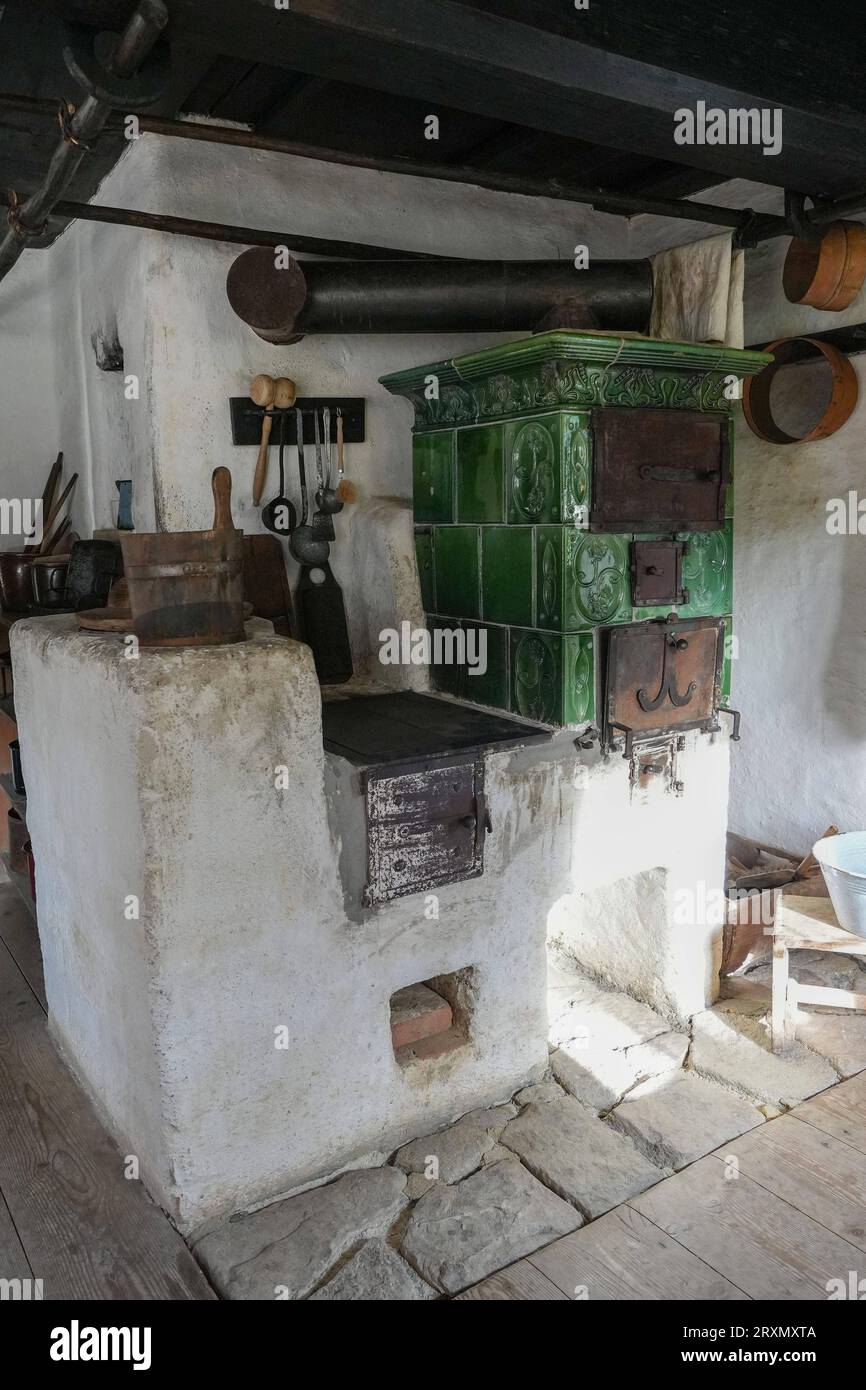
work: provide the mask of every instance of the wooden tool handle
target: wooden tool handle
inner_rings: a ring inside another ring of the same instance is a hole
[[[344,429],[342,412],[338,411],[336,425],[337,452],[338,470],[338,478],[342,479],[344,471]]]
[[[255,506],[259,506],[264,489],[267,473],[269,443],[273,417],[266,414],[263,418],[261,438],[253,484],[253,494],[252,499]]]
[[[49,473],[42,499],[43,511],[47,513],[53,504],[54,494],[62,472],[63,452],[59,451]]]
[[[62,471],[63,454],[61,450],[50,470],[42,496],[41,511],[41,517],[45,522],[51,509],[55,490]],[[39,548],[35,542],[25,546],[24,554],[36,553]]]
[[[55,552],[59,543],[63,538],[70,525],[70,521],[68,515],[61,520],[53,533],[49,535],[45,548],[44,554],[49,555]]]
[[[43,527],[43,539],[38,551],[40,555],[46,553],[46,544],[51,530],[61,510],[64,503],[73,490],[78,480],[78,474],[75,473],[52,508],[49,516]]]
[[[231,474],[228,468],[223,465],[214,469],[212,476],[212,487],[215,505],[213,531],[235,530],[231,510]]]

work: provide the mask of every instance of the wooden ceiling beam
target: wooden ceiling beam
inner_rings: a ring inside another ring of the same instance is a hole
[[[483,167],[506,155],[511,155],[538,141],[541,137],[541,133],[530,128],[507,124],[476,141],[463,147],[452,162]]]
[[[277,9],[272,0],[210,0],[204,24],[199,0],[172,0],[172,33],[225,52],[399,94],[424,97],[428,101],[521,125],[530,111],[536,128],[710,171],[722,177],[742,177],[817,194],[845,192],[866,183],[866,117],[861,112],[810,108],[807,87],[798,101],[783,105],[783,143],[778,155],[766,156],[754,145],[675,145],[674,111],[704,101],[708,108],[760,108],[769,104],[761,95],[761,51],[743,55],[741,91],[680,73],[449,0],[291,0],[290,9]]]

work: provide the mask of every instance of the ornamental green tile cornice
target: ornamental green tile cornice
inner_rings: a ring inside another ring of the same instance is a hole
[[[729,377],[754,375],[772,360],[769,354],[703,344],[670,342],[633,335],[555,331],[454,358],[390,374],[380,379],[388,391],[411,399],[416,409],[416,429],[434,429],[508,418],[553,409],[578,409],[601,405],[641,406],[729,412],[733,403],[726,393]]]
[[[555,359],[600,364],[613,363],[683,368],[691,370],[731,372],[740,375],[752,375],[773,359],[769,354],[706,344],[671,342],[639,335],[598,333],[556,330],[452,359],[452,364],[459,378],[466,380],[522,365],[530,365]]]

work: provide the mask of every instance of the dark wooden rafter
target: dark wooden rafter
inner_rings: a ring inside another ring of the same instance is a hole
[[[507,123],[480,140],[474,140],[461,149],[458,159],[451,162],[484,167],[494,163],[504,155],[513,155],[521,152],[539,140],[539,132],[525,127]]]
[[[322,98],[329,84],[329,79],[308,74],[299,74],[288,91],[277,97],[260,113],[256,125],[256,129],[268,131],[278,126],[281,131],[292,125],[294,120],[310,102]]]
[[[724,0],[723,4],[696,5],[695,0],[668,0],[656,5],[643,0],[617,0],[613,3],[590,3],[584,11],[548,0],[456,0],[459,4],[586,44],[604,53],[611,52],[719,85],[759,92],[767,101],[791,105],[806,99],[810,110],[866,110],[862,73],[866,62],[866,31],[860,5],[844,0]]]
[[[323,162],[471,184],[526,196],[541,197],[586,204],[599,210],[624,215],[646,214],[729,227],[749,233],[754,241],[792,233],[785,218],[774,214],[756,215],[750,211],[696,200],[668,199],[617,190],[567,185],[556,179],[535,179],[482,168],[422,162],[406,158],[366,155],[305,144],[278,136],[200,122],[193,122],[143,115],[139,118],[141,130],[189,140],[277,152]],[[863,191],[835,200],[828,200],[807,211],[807,220],[820,224],[851,215],[866,207],[866,195]],[[20,107],[47,112],[52,103],[0,94],[0,110]],[[389,254],[403,258],[407,253],[395,250]]]
[[[673,141],[673,111],[703,99],[709,108],[763,107],[760,52],[752,55],[750,88],[735,88],[679,73],[557,34],[450,0],[293,0],[289,10],[276,10],[272,0],[212,0],[204,27],[198,0],[173,0],[173,31],[224,51],[405,95],[425,94],[430,101],[520,124],[530,109],[536,128],[583,139],[590,131],[594,142],[716,172],[821,193],[843,192],[866,182],[866,123],[862,112],[829,107],[825,101],[810,107],[806,88],[800,100],[783,103],[783,147],[776,156],[766,156],[753,145],[678,146]]]
[[[164,101],[140,119],[144,130],[277,151],[323,161],[468,183],[530,196],[558,198],[625,215],[644,213],[741,228],[748,213],[684,199],[752,164],[751,177],[767,182],[796,165],[802,175],[793,186],[848,191],[866,186],[865,113],[833,100],[833,83],[780,84],[778,63],[763,63],[758,43],[735,58],[714,53],[682,0],[672,0],[656,15],[638,0],[617,0],[618,25],[603,6],[579,14],[536,0],[295,0],[287,11],[268,0],[210,0],[204,24],[199,0],[171,0],[171,80]],[[760,74],[769,68],[774,91],[786,99],[784,161],[741,147],[674,147],[672,110],[697,100],[760,105],[762,98],[708,84],[706,73],[721,74],[753,91],[769,91]],[[115,0],[46,0],[43,9],[100,27],[119,28],[132,5]],[[124,146],[113,116],[82,167],[104,170]],[[442,114],[450,140],[432,144],[405,138],[426,109]],[[171,119],[182,109],[252,124],[254,131],[193,127]],[[714,35],[730,31],[746,0],[730,0],[723,15],[710,16]],[[46,93],[70,96],[62,84],[40,85],[48,130],[57,113]],[[750,225],[761,236],[781,234],[783,219],[763,216]],[[788,39],[793,61],[801,72],[807,48],[795,27]],[[31,55],[40,72],[47,46],[44,34]],[[75,179],[74,197],[88,196],[87,177]],[[21,0],[11,0],[6,13],[31,14]],[[361,117],[351,130],[345,125],[353,100]],[[662,69],[672,56],[689,74]],[[815,220],[846,214],[823,207]],[[11,100],[0,96],[0,112],[14,110]],[[114,221],[139,215],[115,208]],[[43,160],[33,157],[28,162],[42,177]],[[249,230],[253,241],[276,235]],[[854,200],[847,211],[858,212],[865,202]],[[345,135],[348,148],[330,148]],[[246,229],[228,228],[236,241]],[[856,134],[857,160],[850,156]]]

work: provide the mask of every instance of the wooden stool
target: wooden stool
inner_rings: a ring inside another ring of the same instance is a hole
[[[795,1040],[796,1007],[800,1002],[866,1011],[866,994],[822,986],[812,986],[799,983],[789,975],[789,951],[808,950],[866,956],[866,939],[842,929],[829,898],[796,896],[783,891],[776,904],[773,938],[772,993],[772,1051],[777,1052]]]

